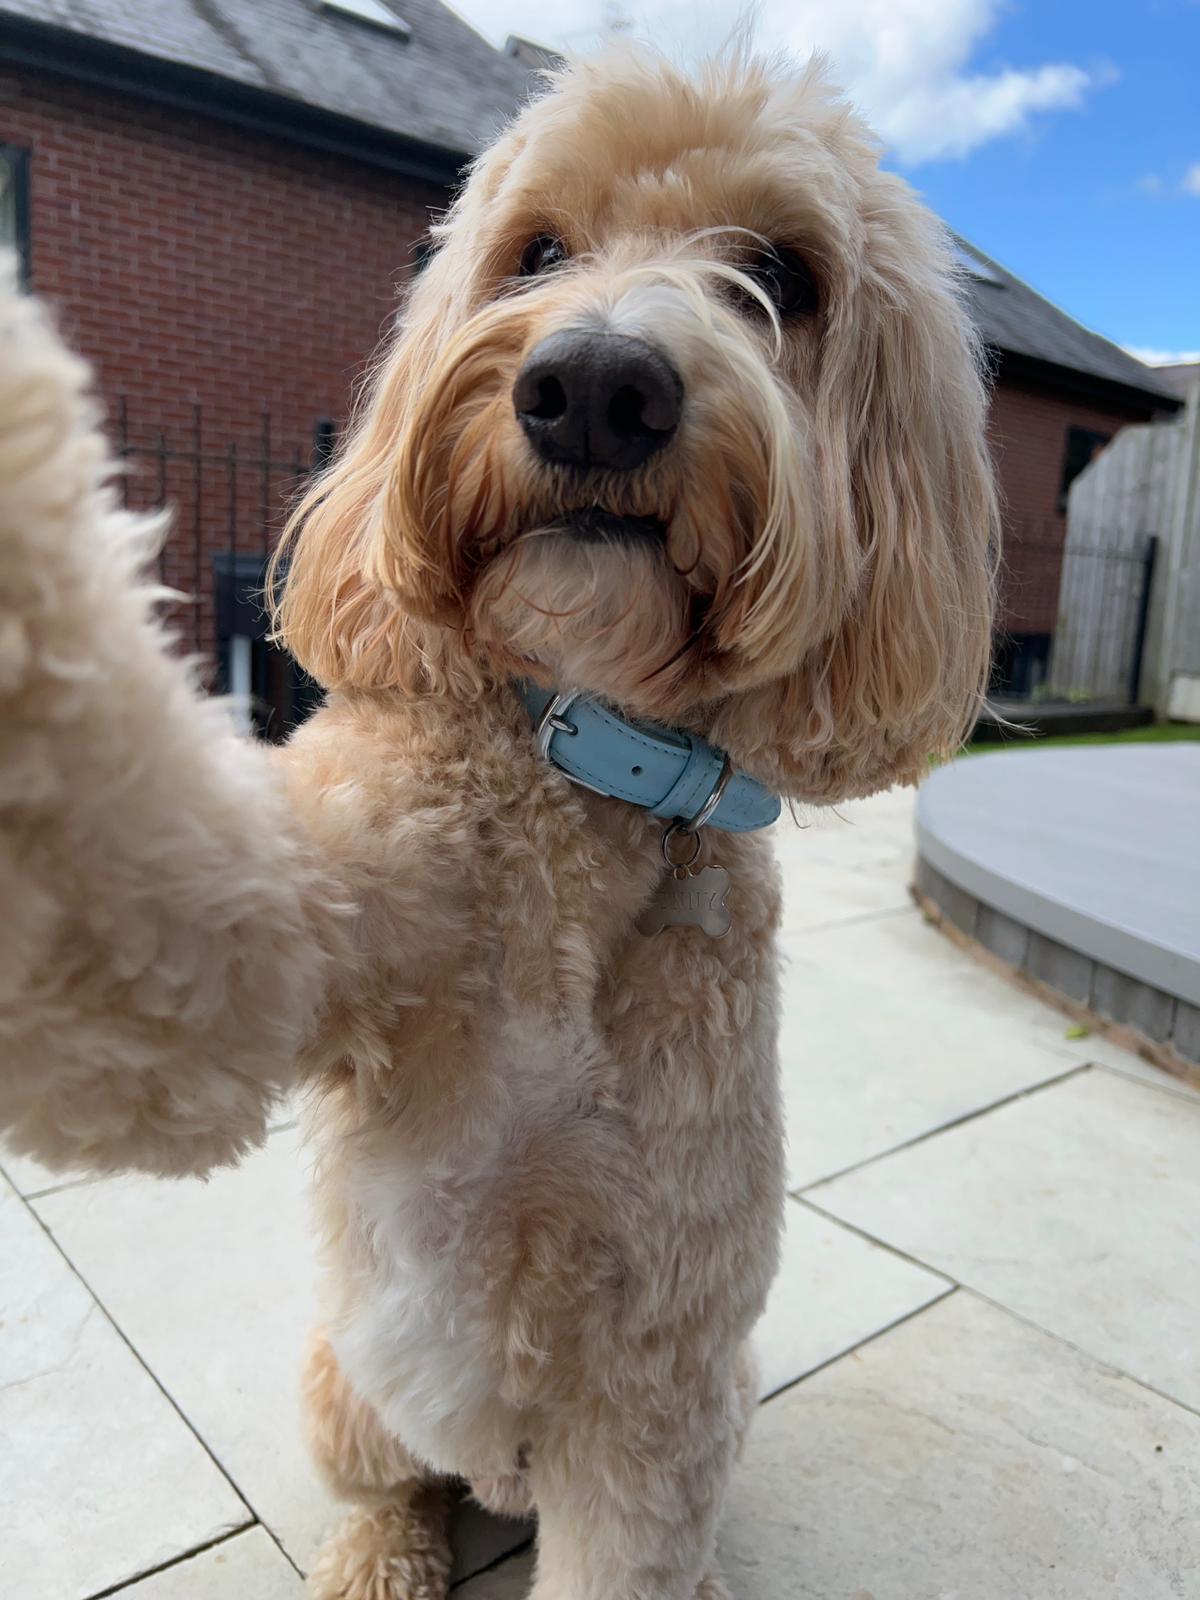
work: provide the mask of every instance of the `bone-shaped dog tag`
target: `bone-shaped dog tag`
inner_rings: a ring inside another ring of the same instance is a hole
[[[733,919],[724,901],[730,885],[729,873],[719,866],[707,866],[694,873],[687,867],[678,866],[664,876],[652,901],[637,919],[636,926],[643,935],[654,936],[665,928],[675,926],[699,926],[711,937],[721,937],[729,931]]]

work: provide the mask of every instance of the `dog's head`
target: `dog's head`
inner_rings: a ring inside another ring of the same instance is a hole
[[[781,793],[825,802],[914,776],[961,735],[985,679],[990,627],[990,547],[996,519],[975,350],[943,232],[899,178],[880,171],[873,139],[813,67],[795,77],[756,62],[714,65],[691,80],[657,59],[629,51],[570,68],[477,163],[409,300],[400,330],[339,460],[301,504],[280,619],[283,638],[325,684],[469,694],[504,676],[593,691],[637,714],[701,730]]]

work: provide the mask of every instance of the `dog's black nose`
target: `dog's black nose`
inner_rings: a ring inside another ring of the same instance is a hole
[[[668,443],[678,427],[684,389],[676,369],[648,343],[635,337],[609,333],[563,330],[548,337],[533,349],[513,388],[516,415],[533,448],[546,462],[596,470],[628,470],[638,467]]]

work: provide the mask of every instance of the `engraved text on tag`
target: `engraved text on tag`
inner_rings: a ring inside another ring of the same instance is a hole
[[[681,867],[663,877],[653,900],[637,919],[636,926],[643,935],[653,936],[665,928],[675,926],[699,926],[711,937],[721,937],[729,931],[732,919],[724,900],[730,885],[729,873],[719,866],[707,866],[694,872]]]

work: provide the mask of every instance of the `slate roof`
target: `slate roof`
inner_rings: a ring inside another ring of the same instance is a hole
[[[1138,390],[1170,406],[1177,404],[1177,396],[1158,374],[1126,351],[1082,325],[1013,274],[965,240],[959,238],[960,262],[966,273],[968,293],[976,323],[986,343],[1001,352],[1037,361]]]
[[[508,117],[527,90],[530,69],[520,61],[497,50],[440,0],[394,0],[393,8],[411,30],[408,38],[323,5],[320,0],[0,0],[0,34],[9,15],[200,71],[462,155],[473,154]]]
[[[197,72],[302,108],[316,108],[367,130],[435,147],[460,161],[482,146],[530,90],[531,70],[548,58],[544,48],[514,37],[501,53],[440,0],[385,0],[409,28],[406,33],[378,27],[313,0],[0,0],[0,48],[10,18]],[[1169,384],[1126,352],[1084,327],[965,240],[959,242],[977,322],[987,343],[1004,354],[1139,391],[1166,406],[1179,404]]]

